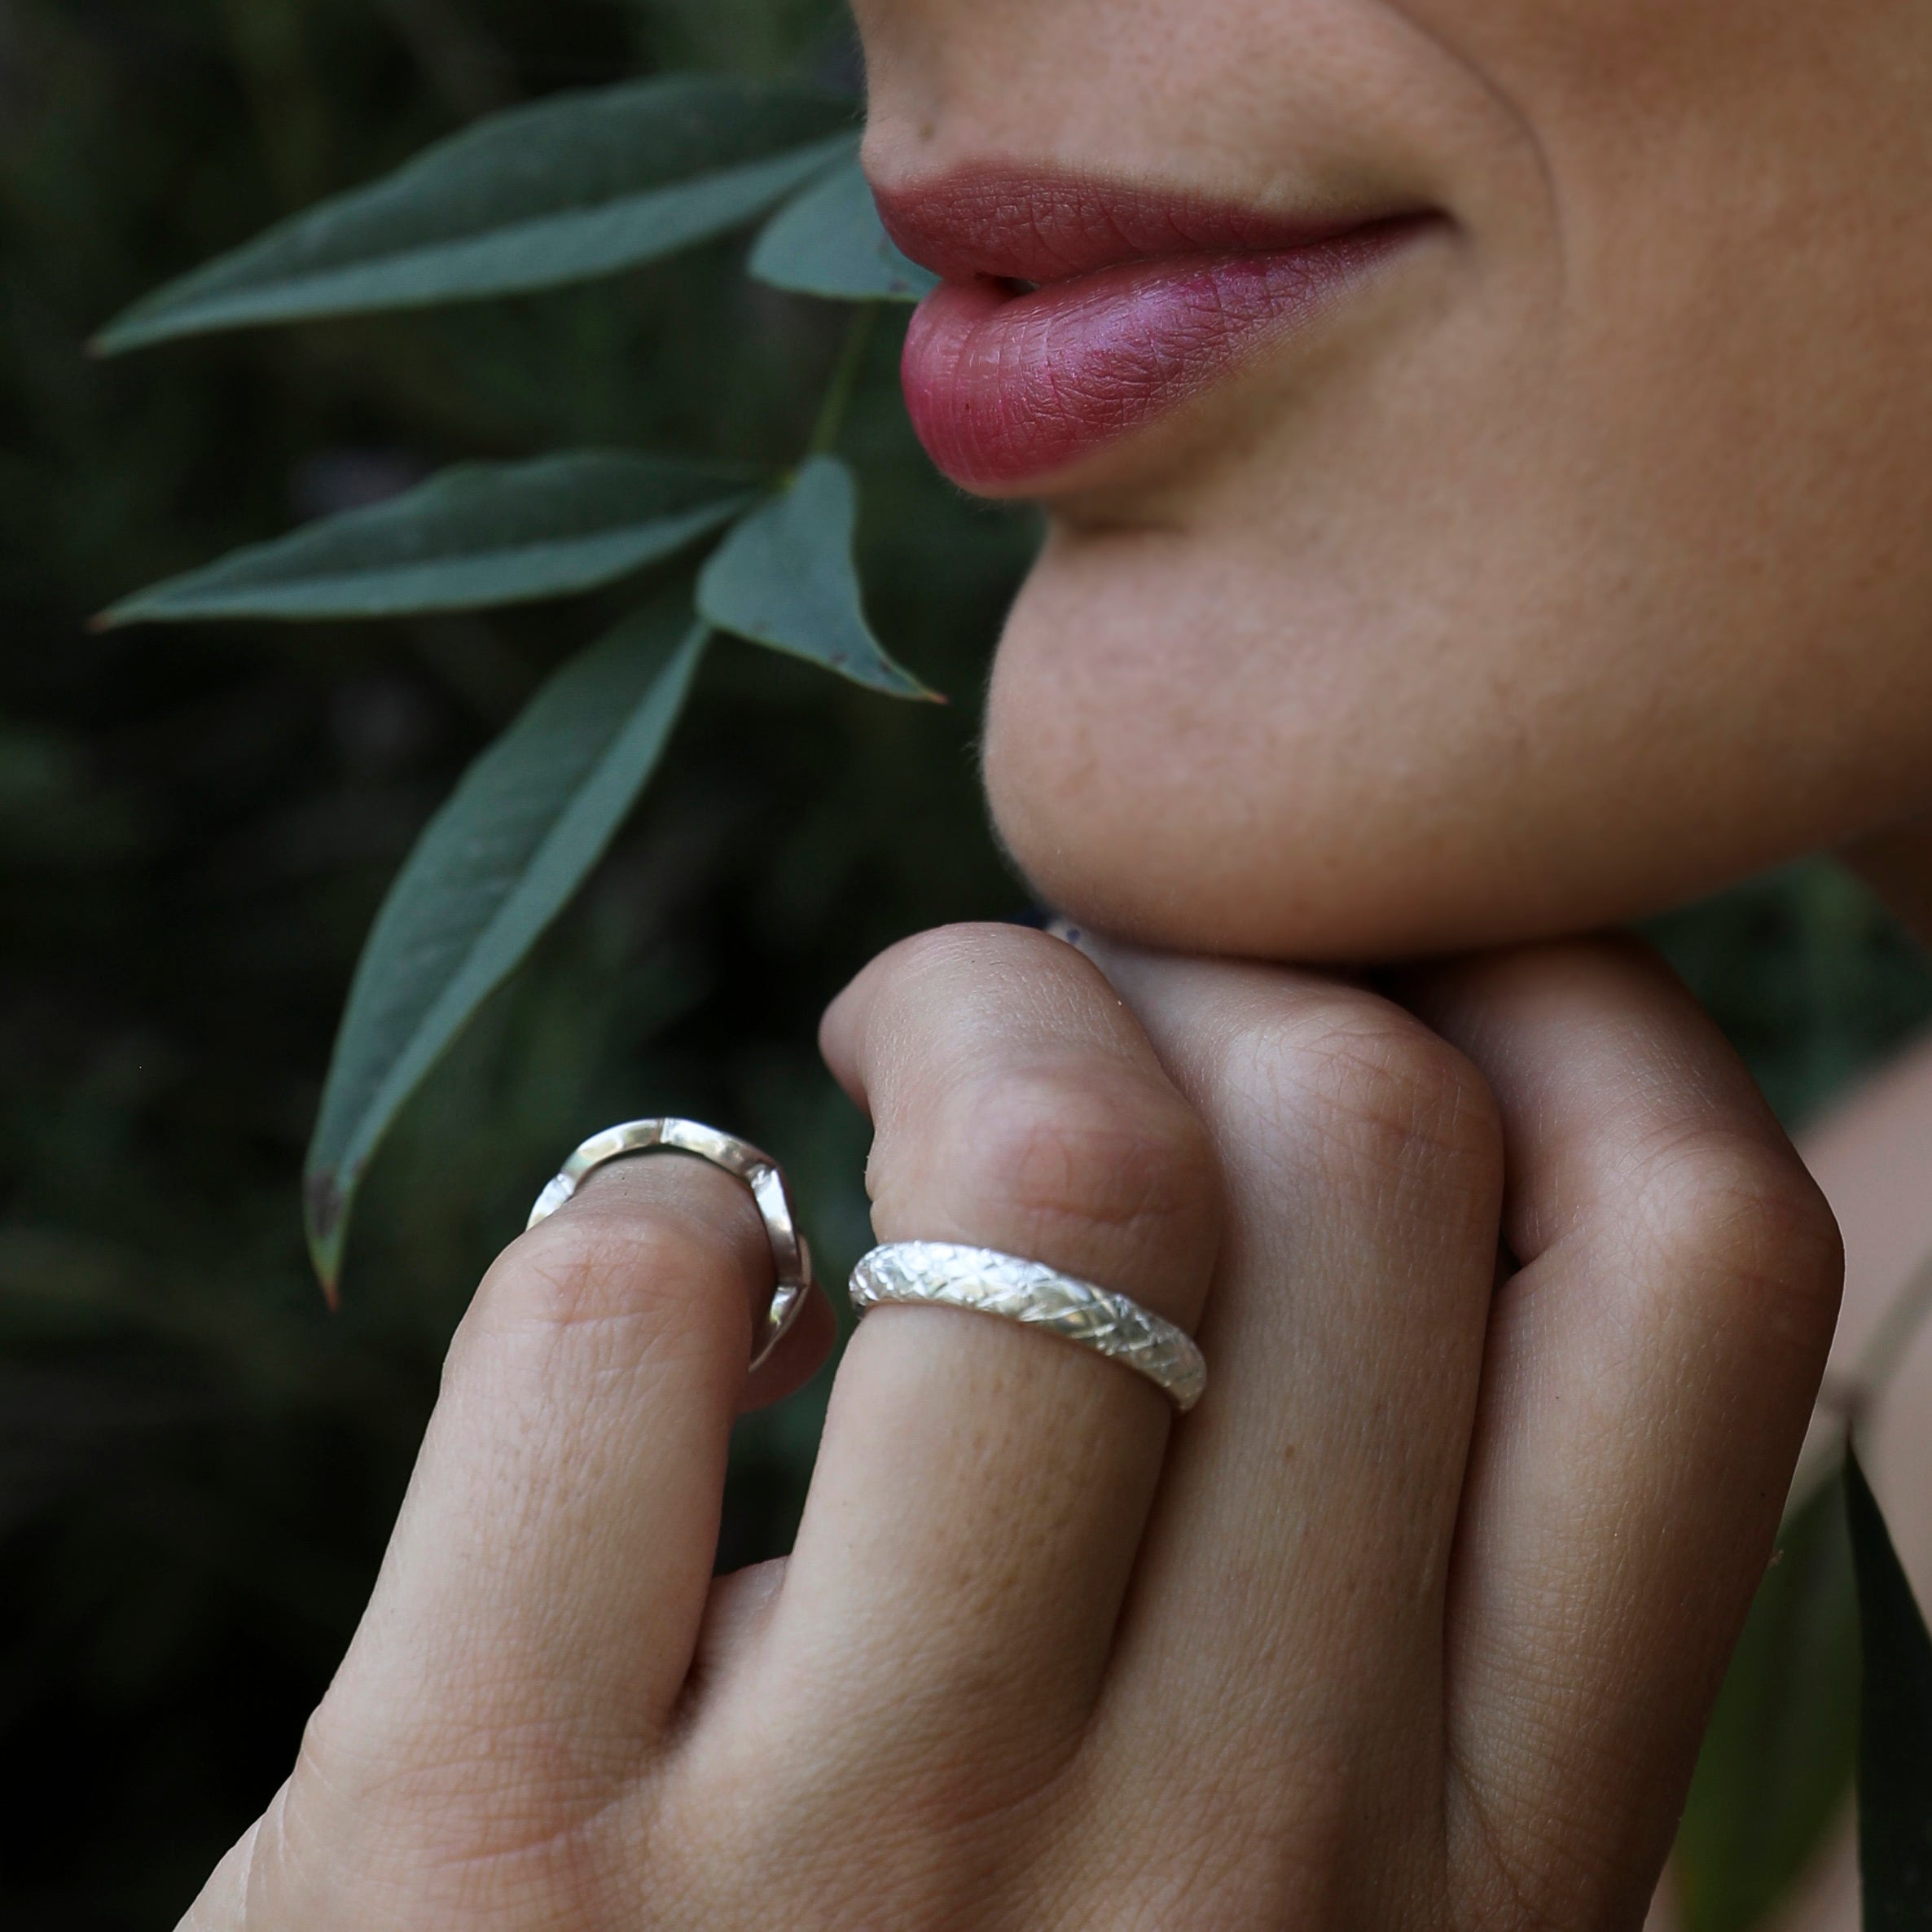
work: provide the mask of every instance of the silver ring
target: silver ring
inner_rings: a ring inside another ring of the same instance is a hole
[[[763,1222],[775,1267],[776,1284],[749,1366],[754,1371],[766,1361],[805,1306],[814,1284],[809,1248],[798,1231],[790,1192],[782,1170],[772,1157],[751,1144],[698,1122],[668,1117],[630,1122],[607,1129],[582,1143],[538,1197],[525,1227],[533,1227],[570,1201],[590,1173],[612,1160],[656,1152],[680,1152],[696,1156],[731,1174],[749,1188]]]
[[[1131,1300],[1034,1262],[983,1248],[916,1240],[877,1246],[859,1261],[850,1280],[850,1302],[859,1315],[882,1302],[941,1304],[1003,1317],[1061,1337],[1121,1363],[1157,1384],[1183,1413],[1192,1407],[1205,1390],[1206,1366],[1200,1349],[1183,1330]]]

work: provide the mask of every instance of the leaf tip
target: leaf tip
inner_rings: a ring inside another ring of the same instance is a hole
[[[332,1170],[325,1168],[310,1171],[303,1185],[309,1252],[326,1302],[332,1313],[340,1311],[340,1280],[342,1251],[345,1237],[349,1196]]]
[[[113,318],[89,336],[83,345],[84,353],[91,361],[103,361],[114,358],[130,350],[142,345],[148,334],[134,318],[133,311],[126,311]]]
[[[947,695],[927,685],[912,672],[880,653],[883,663],[867,666],[841,662],[833,666],[855,680],[900,700],[946,706],[952,702]]]

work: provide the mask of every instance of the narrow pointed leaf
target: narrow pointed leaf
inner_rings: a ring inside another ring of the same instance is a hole
[[[1765,1917],[1821,1843],[1851,1787],[1856,1745],[1858,1684],[1857,1606],[1841,1484],[1826,1479],[1789,1515],[1779,1534],[1777,1557],[1762,1581],[1707,1730],[1673,1855],[1684,1932],[1745,1932]]]
[[[937,284],[938,278],[905,257],[889,238],[880,220],[871,191],[854,155],[788,203],[762,229],[749,256],[749,271],[757,279],[784,290],[838,300],[916,301]]]
[[[94,348],[110,354],[170,338],[252,325],[448,303],[545,288],[621,271],[752,221],[853,148],[851,104],[814,90],[719,77],[678,76],[558,95],[494,116],[432,147],[387,178],[322,204],[138,302],[100,334]]]
[[[840,459],[824,455],[808,460],[788,488],[743,518],[713,553],[698,579],[700,615],[718,629],[813,661],[865,686],[900,697],[931,699],[935,696],[887,655],[867,624],[853,552],[857,496],[850,471]]]
[[[96,626],[244,617],[288,620],[372,617],[503,605],[589,591],[660,560],[727,522],[751,499],[740,479],[674,461],[619,452],[580,452],[522,463],[462,464],[391,500],[323,519],[274,542],[252,547],[125,599],[102,615]]]
[[[1848,1447],[1844,1469],[1847,1520],[1858,1585],[1862,1655],[1858,1798],[1863,1922],[1868,1932],[1922,1932],[1932,1925],[1932,1639],[1857,1459]]]
[[[485,999],[507,977],[572,896],[604,852],[660,757],[701,656],[707,634],[681,603],[640,613],[557,672],[509,730],[476,762],[428,828],[390,889],[358,967],[330,1069],[305,1177],[310,1245],[319,1275],[332,1295],[355,1192],[370,1158],[395,1115]]]

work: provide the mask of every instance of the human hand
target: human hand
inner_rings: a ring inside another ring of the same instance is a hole
[[[1419,973],[1400,989],[1420,1019],[1370,992],[1293,971],[1107,953],[1106,971],[1043,935],[980,927],[911,941],[868,968],[828,1016],[828,1056],[876,1125],[870,1179],[880,1237],[964,1240],[1043,1259],[1197,1328],[1211,1377],[1201,1407],[1178,1423],[1153,1385],[1083,1350],[953,1309],[884,1307],[845,1354],[793,1556],[731,1579],[711,1578],[727,1444],[770,1265],[749,1199],[727,1177],[668,1155],[609,1167],[492,1268],[452,1350],[443,1393],[371,1607],[285,1786],[189,1914],[193,1932],[663,1928],[1195,1929],[1636,1925],[1666,1851],[1710,1697],[1767,1553],[1829,1337],[1838,1281],[1836,1234],[1819,1197],[1727,1048],[1660,967],[1621,944],[1540,947]],[[830,1342],[819,1305],[750,1385],[753,1400],[794,1387]]]

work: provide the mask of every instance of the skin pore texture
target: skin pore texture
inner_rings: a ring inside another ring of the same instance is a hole
[[[893,946],[833,1002],[820,1043],[874,1135],[867,1177],[876,1236],[983,1244],[1107,1285],[1197,1334],[1210,1388],[1185,1418],[1119,1365],[1015,1323],[937,1306],[875,1310],[842,1355],[795,1548],[778,1563],[714,1577],[732,1420],[812,1376],[834,1333],[823,1298],[748,1379],[771,1266],[743,1188],[682,1156],[614,1163],[494,1263],[467,1315],[370,1609],[281,1788],[190,1910],[189,1932],[1615,1932],[1643,1924],[1728,1655],[1767,1562],[1833,1337],[1844,1259],[1833,1214],[1732,1052],[1680,985],[1633,942],[1561,936],[1659,907],[1793,852],[1848,843],[1903,909],[1932,914],[1921,815],[1931,801],[1932,252],[1914,244],[1932,147],[1932,13],[1884,0],[857,0],[872,93],[865,160],[893,230],[949,281],[908,338],[914,419],[960,481],[1046,502],[1052,534],[1010,618],[992,681],[986,775],[998,828],[1043,894],[1105,938],[956,927]],[[1932,1136],[1931,1068],[1821,1129],[1813,1152],[1855,1235],[1851,1364],[1914,1230],[1868,1214],[1875,1153]],[[1309,965],[1428,955],[1370,984]],[[1913,1443],[1885,1437],[1877,1473],[1895,1485]]]
[[[1099,925],[1171,945],[1298,958],[1377,958],[1516,938],[1640,916],[1798,853],[1833,845],[1932,944],[1932,546],[1931,251],[1917,244],[1912,201],[1932,161],[1932,15],[1885,0],[1734,8],[1674,0],[858,0],[869,61],[868,170],[902,245],[921,253],[916,213],[946,182],[990,171],[1210,202],[1284,223],[1403,212],[1438,216],[1373,284],[1135,433],[1017,487],[1051,509],[1051,540],[1008,624],[993,682],[985,769],[997,823],[1043,894]],[[1847,1232],[1846,1307],[1830,1372],[1840,1389],[1931,1244],[1932,1053],[1924,1052],[1816,1126],[1804,1148]],[[1930,1329],[1909,1349],[1866,1448],[1908,1569],[1932,1600]],[[1787,1923],[1855,1925],[1856,1873],[1846,1832]],[[967,485],[1003,494],[932,436],[933,456]],[[1820,1415],[1811,1470],[1838,1425]]]
[[[858,0],[871,90],[865,163],[890,213],[985,171],[1078,179],[1306,223],[1409,211],[1435,217],[1425,232],[1309,324],[1266,340],[1155,421],[1024,487],[1052,511],[1052,538],[1008,621],[993,679],[985,770],[999,828],[1045,897],[1099,927],[1169,946],[1298,959],[1386,958],[1585,928],[1644,913],[1800,851],[1836,844],[1914,814],[1932,798],[1932,252],[1918,245],[1918,186],[1932,169],[1932,15],[1891,0],[1767,0],[1742,31],[1734,7],[1680,0]]]

